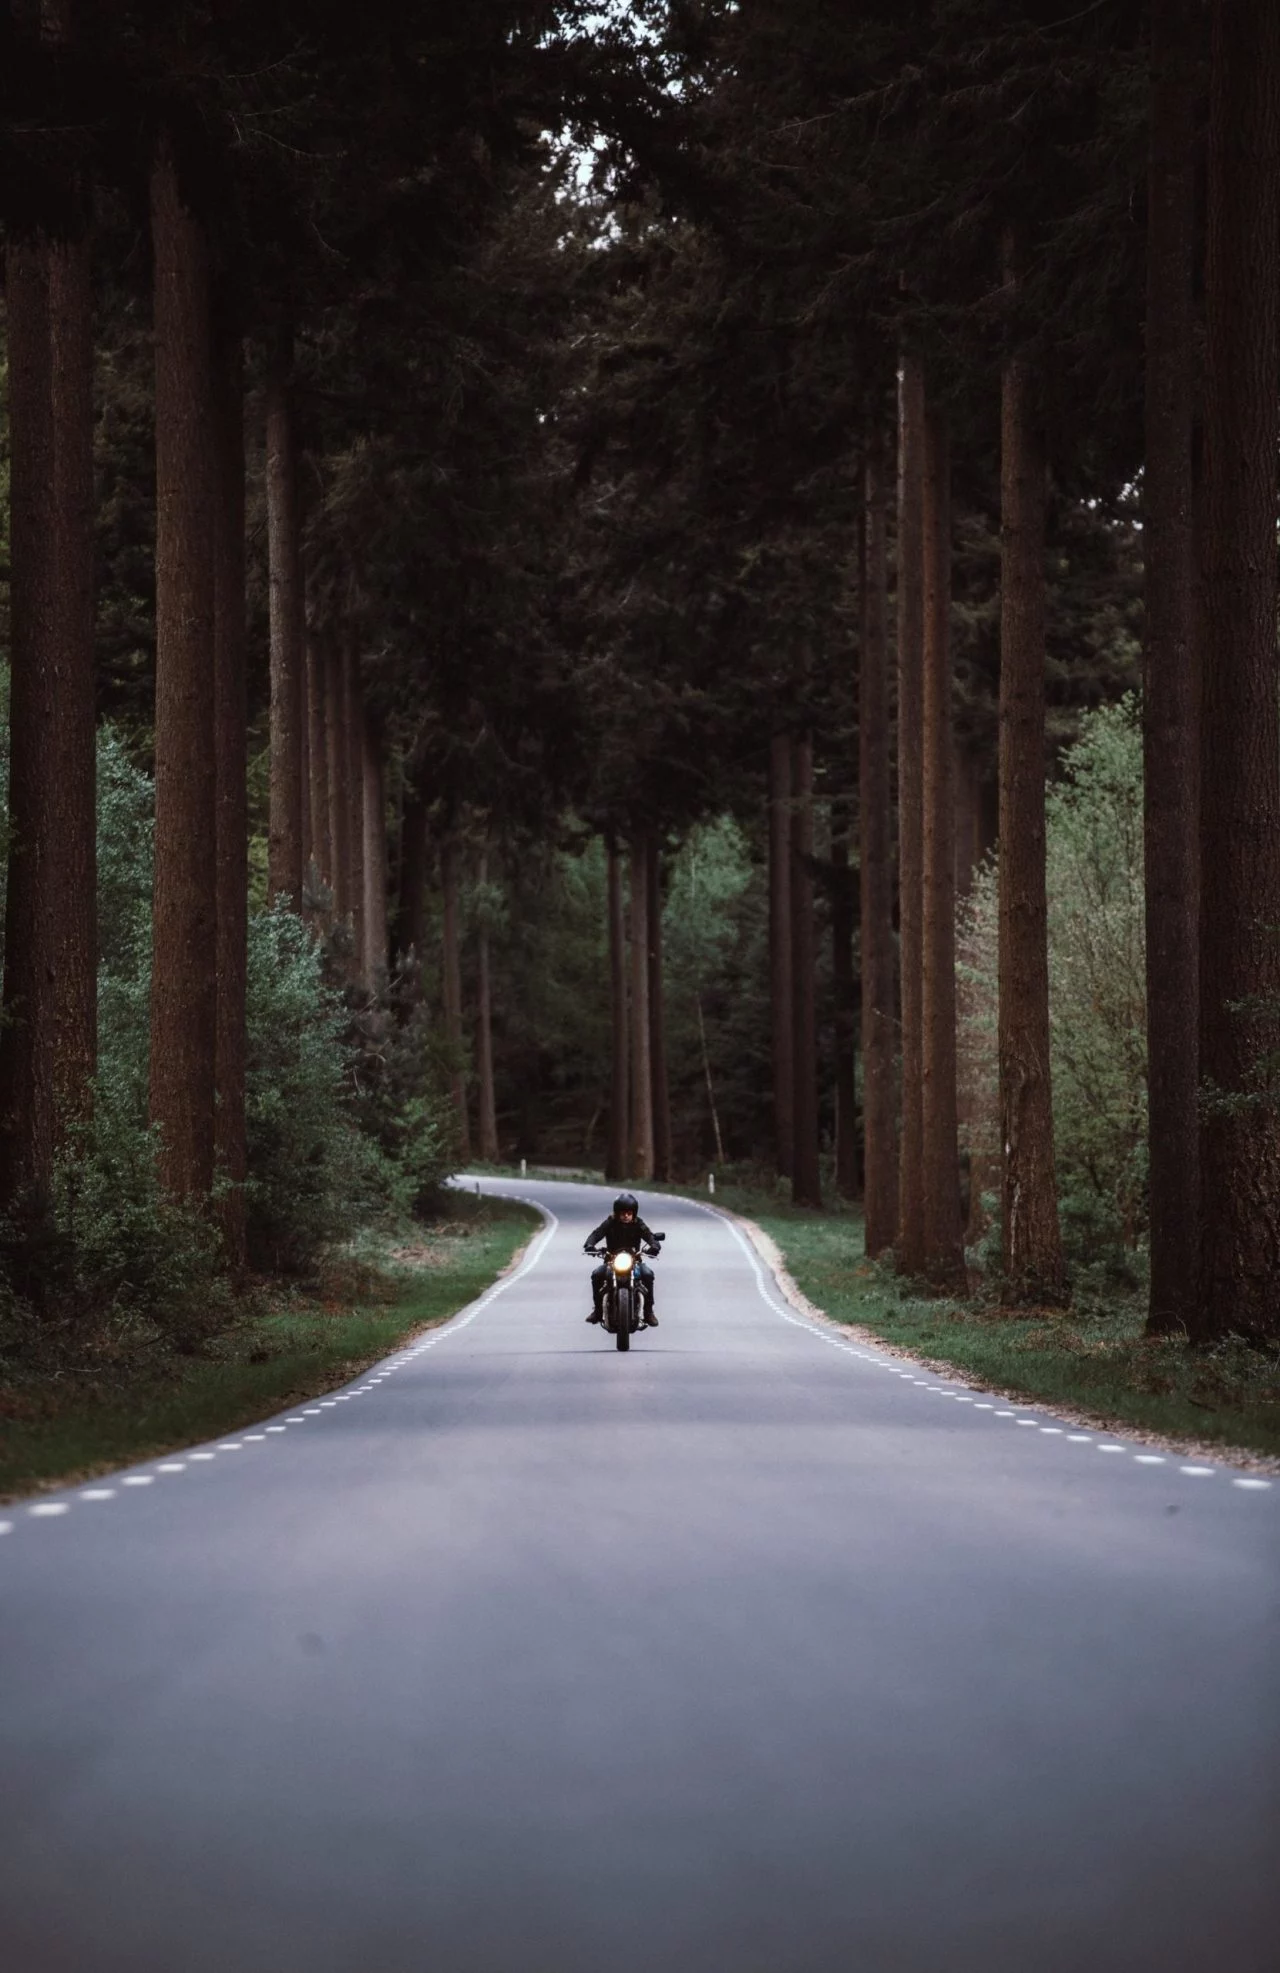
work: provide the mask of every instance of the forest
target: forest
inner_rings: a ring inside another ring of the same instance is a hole
[[[944,1296],[986,1284],[1004,1310],[1065,1307],[1083,1280],[1144,1300],[1150,1334],[1280,1339],[1280,699],[1276,644],[1280,443],[1280,10],[1243,0],[1106,0],[1081,8],[987,0],[369,0],[357,10],[324,0],[11,0],[0,29],[0,219],[4,248],[0,634],[4,667],[3,1014],[0,1020],[0,1341],[114,1312],[163,1324],[218,1319],[249,1279],[291,1277],[362,1228],[430,1212],[447,1173],[526,1160],[644,1184],[737,1173],[803,1207],[849,1201],[849,1248]]]

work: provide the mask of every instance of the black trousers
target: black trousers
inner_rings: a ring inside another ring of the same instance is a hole
[[[649,1309],[653,1307],[654,1281],[653,1270],[637,1257],[633,1272],[639,1281]],[[594,1310],[601,1312],[605,1287],[610,1269],[608,1262],[602,1262],[594,1270],[592,1276]]]

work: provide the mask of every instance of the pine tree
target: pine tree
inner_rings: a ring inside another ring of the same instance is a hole
[[[375,722],[366,707],[360,729],[364,897],[361,972],[374,988],[388,969],[387,873],[384,769],[381,743]]]
[[[882,426],[873,414],[868,428],[864,507],[865,551],[862,566],[862,624],[859,681],[859,834],[864,1145],[865,1252],[873,1259],[892,1246],[897,1228],[898,1159],[895,1086],[896,1022],[892,912],[890,733],[888,701],[885,446]]]
[[[479,863],[479,883],[481,906],[477,926],[477,1035],[476,1058],[477,1067],[479,1155],[486,1163],[496,1163],[500,1155],[496,1116],[492,1019],[492,987],[489,922],[487,913],[488,859],[487,852],[482,852]]]
[[[958,1147],[955,937],[955,827],[951,636],[952,545],[950,433],[946,416],[935,403],[927,408],[925,433],[923,554],[925,590],[922,710],[922,893],[921,1096],[923,1273],[934,1287],[947,1291],[964,1285],[964,1254],[960,1204]]]
[[[213,359],[215,496],[215,572],[214,701],[217,822],[216,827],[217,959],[215,1162],[223,1187],[217,1213],[231,1267],[240,1269],[245,1261],[246,1099],[246,1021],[248,872],[244,385],[242,341],[224,313],[216,322]]]
[[[780,731],[772,737],[769,772],[769,804],[770,958],[775,1149],[778,1174],[787,1178],[793,1174],[795,1133],[794,1118],[795,1084],[794,1050],[791,810],[792,806],[793,746],[790,736]]]
[[[629,1046],[625,914],[621,861],[613,835],[606,838],[611,1054],[608,1131],[605,1176],[611,1182],[620,1182],[627,1176],[630,1154]]]
[[[301,908],[304,876],[305,640],[299,476],[295,411],[291,397],[293,335],[288,329],[277,336],[268,373],[266,395],[267,447],[267,506],[269,546],[271,666],[269,892],[272,897],[283,896],[296,910]]]
[[[898,1232],[895,1245],[898,1268],[912,1277],[922,1274],[925,1256],[924,1241],[922,966],[923,951],[923,753],[925,379],[923,363],[917,354],[904,350],[900,371],[899,403],[897,612],[898,616],[898,802],[901,1051],[901,1117]]]
[[[820,1153],[818,1122],[816,976],[817,954],[814,889],[813,748],[811,736],[805,733],[793,743],[791,912],[792,952],[793,1068],[794,1072],[792,1197],[795,1203],[816,1208],[821,1206]]]
[[[1015,345],[1005,357],[1002,391],[1001,602],[999,892],[999,1063],[1003,1183],[1003,1227],[1006,1292],[1017,1301],[1055,1303],[1063,1298],[1065,1284],[1055,1181],[1050,1077],[1045,848],[1045,522],[1047,464],[1035,367],[1024,349]],[[1010,245],[1006,276],[1012,298],[1018,292],[1015,253]]]
[[[0,1031],[0,1198],[37,1226],[46,1208],[54,1156],[69,1126],[87,1118],[96,1059],[97,982],[93,477],[93,316],[89,194],[83,171],[75,164],[53,171],[52,212],[32,225],[11,227],[6,259],[11,549],[9,866],[6,905],[4,1024]],[[28,25],[49,48],[65,48],[71,41],[71,15],[63,0],[51,0]]]
[[[831,804],[831,889],[830,912],[832,948],[834,1076],[836,1113],[835,1124],[835,1183],[838,1194],[848,1199],[858,1198],[860,1191],[856,1081],[856,1039],[858,1027],[857,986],[853,951],[855,916],[854,884],[850,860],[850,802],[841,799]]]
[[[663,907],[660,844],[651,834],[646,846],[648,945],[648,980],[654,1145],[654,1178],[668,1182],[672,1177],[672,1121],[666,1045],[665,990],[663,956]]]
[[[442,909],[442,968],[444,1031],[452,1059],[451,1088],[459,1158],[464,1162],[470,1158],[470,1137],[463,1035],[460,904],[459,895],[457,842],[450,832],[440,842],[440,866]]]
[[[167,1188],[179,1197],[208,1195],[214,1176],[216,1048],[217,862],[217,803],[215,739],[215,454],[208,249],[204,226],[186,200],[171,140],[160,138],[151,180],[156,400],[156,619],[155,852],[150,1070],[150,1115],[161,1131],[160,1171]]]
[[[1280,704],[1276,689],[1277,566],[1276,561],[1277,460],[1280,455],[1280,252],[1280,11],[1241,0],[1214,0],[1208,189],[1205,580],[1208,626],[1202,719],[1200,997],[1201,1015],[1203,1250],[1193,1334],[1204,1340],[1232,1332],[1270,1338],[1280,1334],[1280,1120],[1275,1087],[1280,1050]]]
[[[1196,120],[1204,0],[1153,0],[1151,16],[1151,102],[1147,240],[1145,518],[1146,639],[1143,689],[1150,1231],[1151,1276],[1148,1327],[1155,1334],[1189,1327],[1194,1320],[1200,1243],[1198,1080],[1198,656],[1196,636],[1196,547],[1193,517],[1193,424],[1195,397],[1194,255],[1196,232]]]
[[[648,909],[649,903],[648,858],[649,842],[642,832],[632,837],[630,853],[631,1020],[631,1170],[634,1177],[642,1181],[654,1176],[653,1072],[652,1068]]]

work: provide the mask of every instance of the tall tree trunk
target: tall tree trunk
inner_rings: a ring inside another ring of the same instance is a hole
[[[918,1276],[924,1267],[922,966],[923,958],[923,730],[925,385],[922,362],[912,354],[902,355],[899,398],[898,555],[897,574],[898,662],[898,799],[902,1118],[900,1142],[899,1223],[896,1244],[897,1265],[907,1275]]]
[[[868,432],[865,493],[865,553],[862,584],[862,627],[859,690],[859,830],[862,1010],[865,1248],[872,1259],[893,1246],[897,1226],[898,1162],[895,1073],[897,1035],[892,910],[891,808],[887,633],[886,469],[883,429],[876,415]]]
[[[955,782],[950,612],[952,580],[950,435],[945,415],[931,406],[926,419],[924,528],[925,610],[923,682],[922,813],[922,1148],[924,1275],[934,1287],[945,1291],[963,1287],[965,1275],[958,1150],[955,914]]]
[[[653,1177],[669,1182],[672,1175],[672,1146],[670,1092],[666,1050],[661,867],[660,849],[655,838],[650,837],[646,846],[648,945],[648,977],[654,1154]]]
[[[10,842],[3,1030],[0,1034],[0,1199],[36,1225],[46,1208],[53,1157],[67,1127],[88,1118],[96,1059],[96,856],[94,686],[93,340],[89,190],[80,170],[55,167],[54,182],[64,204],[59,237],[11,235],[7,258],[7,347],[10,408]],[[66,0],[44,0],[43,7],[14,8],[15,28],[59,49],[71,43],[73,22]]]
[[[835,1179],[837,1192],[847,1199],[857,1198],[861,1189],[856,1084],[857,991],[853,949],[855,919],[854,882],[850,859],[850,804],[843,800],[832,803],[831,830],[831,859],[832,865],[831,918],[834,1015],[836,1120],[835,1139]]]
[[[324,650],[318,633],[309,630],[306,640],[306,694],[308,717],[308,807],[310,834],[310,855],[318,882],[332,890],[333,875],[331,803],[328,776],[326,667]]]
[[[621,1182],[628,1174],[630,1143],[629,1048],[625,917],[621,860],[612,835],[606,839],[611,1029],[611,1078],[608,1134],[605,1177],[612,1182]]]
[[[482,896],[482,907],[477,928],[477,966],[478,988],[477,1027],[477,1062],[480,1158],[489,1163],[496,1163],[499,1156],[496,1110],[492,1031],[492,993],[489,926],[484,897],[488,881],[488,855],[482,854],[479,867],[479,879]]]
[[[334,900],[333,913],[336,923],[344,922],[350,910],[349,878],[350,856],[348,839],[350,802],[347,780],[347,753],[345,731],[344,677],[340,651],[327,636],[320,648],[324,686],[324,719],[326,778],[328,794],[328,838],[331,862],[329,876]]]
[[[304,627],[300,667],[299,701],[301,822],[301,837],[303,885],[303,901],[306,906],[312,896],[314,879],[319,875],[314,836],[310,741],[313,712],[311,692],[312,687],[309,644]]]
[[[794,1152],[794,1051],[791,816],[792,800],[793,748],[790,735],[776,732],[771,742],[769,798],[770,962],[773,1086],[776,1165],[780,1176],[792,1176]]]
[[[92,301],[88,239],[82,231],[67,240],[13,240],[8,251],[7,304],[10,413],[11,539],[10,846],[4,998],[6,1021],[0,1033],[0,1197],[40,1217],[45,1207],[55,1151],[66,1127],[88,1117],[96,1058],[96,835],[95,790]],[[66,39],[66,20],[56,7],[44,30],[58,40]]]
[[[0,1028],[0,1146],[3,1201],[36,1224],[46,1212],[55,1152],[56,1118],[52,1006],[47,985],[53,973],[54,928],[48,901],[44,847],[52,828],[49,812],[56,790],[44,750],[51,723],[51,698],[56,659],[51,640],[57,609],[55,459],[50,322],[49,244],[43,239],[13,239],[6,254],[6,311],[11,477],[11,750],[3,1024]]]
[[[811,735],[806,734],[794,742],[793,767],[791,913],[792,921],[792,996],[794,1027],[793,1058],[794,1067],[792,1196],[797,1205],[821,1206],[817,1088],[816,943],[813,871],[813,752]]]
[[[269,575],[270,650],[270,786],[268,864],[268,894],[282,896],[297,910],[301,907],[304,873],[304,692],[305,636],[300,531],[300,502],[296,428],[290,393],[292,336],[285,332],[273,350],[266,383],[266,477]]]
[[[388,958],[387,867],[384,772],[381,741],[375,722],[366,710],[361,727],[362,760],[364,863],[364,936],[363,969],[372,986],[387,972]]]
[[[1056,1195],[1050,1065],[1045,844],[1045,522],[1047,468],[1035,377],[1028,356],[1017,350],[1005,359],[1002,393],[1002,582],[999,775],[999,1060],[1006,1293],[1016,1301],[1057,1303],[1063,1299],[1065,1281]],[[1006,279],[1016,287],[1016,263],[1010,246]]]
[[[453,836],[445,836],[440,847],[440,868],[442,895],[442,967],[445,1034],[453,1060],[451,1087],[459,1156],[464,1163],[470,1158],[471,1148],[463,1032],[458,870],[457,848]]]
[[[1280,10],[1239,0],[1217,0],[1214,6],[1208,195],[1205,579],[1208,629],[1203,700],[1201,772],[1201,868],[1213,878],[1202,887],[1200,937],[1201,1077],[1210,1099],[1202,1108],[1203,1242],[1194,1335],[1202,1340],[1233,1332],[1266,1339],[1280,1335],[1280,1108],[1276,1107],[1280,1050],[1280,703],[1277,696],[1277,582],[1276,543],[1280,313]]]
[[[182,196],[171,148],[162,140],[153,167],[151,190],[154,281],[156,488],[155,854],[150,1043],[150,1112],[161,1133],[160,1173],[166,1187],[181,1198],[206,1195],[214,1177],[216,1044],[217,876],[217,805],[215,739],[215,477],[209,274],[205,231]]]
[[[1195,156],[1197,76],[1201,58],[1202,0],[1153,0],[1147,258],[1145,512],[1144,791],[1149,1137],[1150,1267],[1149,1332],[1166,1333],[1193,1324],[1199,1256],[1198,988],[1198,669],[1193,509]]]
[[[56,1133],[89,1116],[97,1050],[96,775],[93,405],[93,309],[89,239],[84,235],[50,247],[49,280],[55,519],[57,571],[49,763],[53,778],[48,855],[50,885],[47,901],[54,917],[52,999]]]
[[[635,1179],[646,1180],[654,1175],[653,1081],[650,1018],[647,840],[641,833],[632,838],[630,862],[631,952],[631,1055],[632,1077],[631,1100],[632,1145],[631,1170]]]
[[[224,1187],[217,1202],[227,1260],[238,1271],[245,1261],[246,1095],[246,1014],[248,858],[244,396],[242,343],[229,325],[219,323],[214,346],[214,467],[216,475],[214,523],[216,867],[217,961],[215,1163]]]
[[[397,913],[397,959],[402,965],[411,951],[420,968],[424,960],[427,930],[426,902],[430,860],[429,802],[420,781],[424,771],[420,763],[413,770],[406,792],[402,818],[399,897]]]
[[[354,632],[343,639],[342,656],[341,784],[344,796],[344,829],[347,850],[346,887],[352,942],[352,970],[367,982],[364,961],[366,947],[365,918],[363,727],[363,700]]]

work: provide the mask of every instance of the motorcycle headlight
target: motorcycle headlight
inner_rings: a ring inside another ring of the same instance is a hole
[[[634,1258],[630,1252],[619,1252],[613,1256],[612,1265],[617,1274],[626,1274],[632,1269]]]

